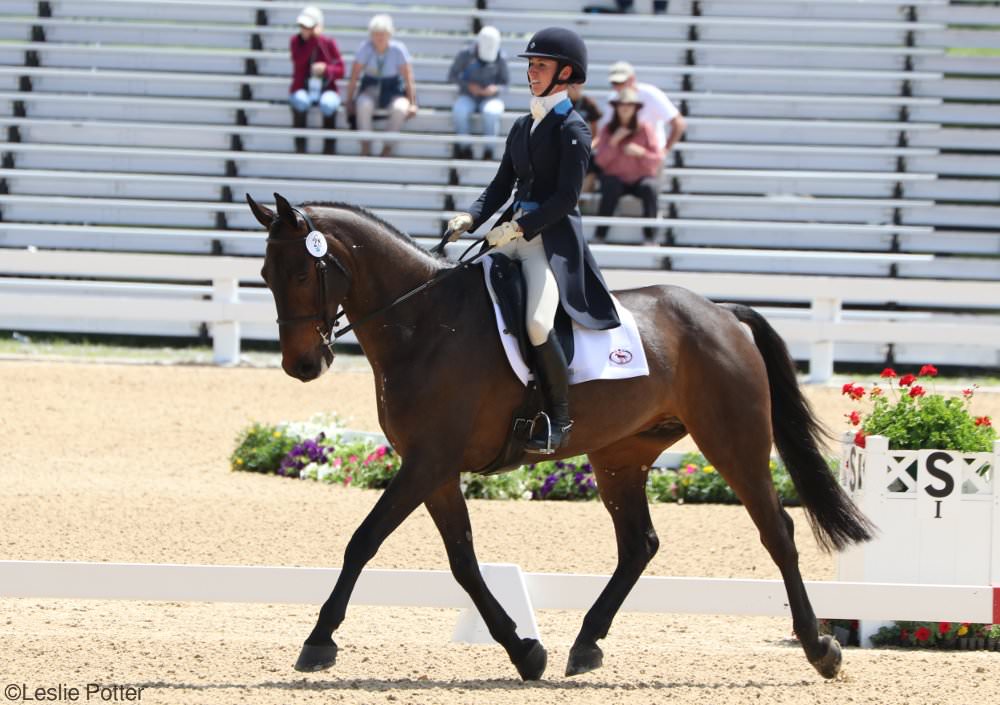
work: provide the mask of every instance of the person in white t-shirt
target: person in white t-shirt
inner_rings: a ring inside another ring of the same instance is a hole
[[[613,89],[607,97],[599,128],[609,121],[614,114],[614,110],[611,105],[623,88],[628,87],[636,91],[643,105],[638,116],[639,120],[646,121],[654,126],[659,145],[666,154],[682,136],[686,128],[686,121],[680,112],[663,92],[653,85],[637,81],[634,67],[626,61],[619,61],[611,65],[609,72],[609,82]]]

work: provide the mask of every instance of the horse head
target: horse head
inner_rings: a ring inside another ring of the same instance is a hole
[[[336,240],[317,228],[308,214],[291,206],[280,194],[274,193],[276,212],[259,204],[247,194],[247,201],[255,217],[268,231],[267,243],[261,275],[275,300],[283,369],[287,374],[304,382],[319,378],[333,363],[332,337],[338,309],[350,290],[351,274],[334,251],[340,247]]]

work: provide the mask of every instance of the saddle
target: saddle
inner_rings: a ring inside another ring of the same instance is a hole
[[[514,335],[523,358],[528,365],[534,368],[534,349],[527,334],[526,321],[527,306],[526,289],[520,262],[500,254],[491,254],[492,264],[490,271],[490,282],[497,299],[498,307],[502,314],[505,331]],[[531,381],[526,388],[524,401],[513,413],[507,440],[499,455],[490,464],[474,472],[485,475],[495,474],[518,467],[531,458],[537,461],[537,456],[528,456],[524,449],[532,434],[533,423],[545,406],[543,397],[535,381]],[[572,320],[560,305],[557,311],[554,330],[568,362],[572,360],[574,351]]]

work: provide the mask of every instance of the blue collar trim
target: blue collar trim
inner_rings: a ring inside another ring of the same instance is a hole
[[[556,105],[552,109],[552,111],[560,115],[565,115],[569,113],[572,109],[573,105],[572,101],[567,98]]]

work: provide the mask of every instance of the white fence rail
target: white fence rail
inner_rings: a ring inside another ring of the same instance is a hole
[[[327,568],[20,561],[0,561],[0,598],[106,599],[319,604],[327,597],[341,571]],[[1000,623],[1000,587],[890,584],[813,581],[805,584],[816,614],[826,618]],[[721,579],[694,577],[641,577],[621,608],[623,612],[752,615],[791,617],[783,582],[777,580]],[[607,584],[608,576],[568,574],[524,573],[512,564],[482,564],[485,581],[521,629],[522,636],[540,637],[533,613],[537,609],[588,609]],[[449,571],[368,569],[363,572],[352,597],[352,604],[361,605],[464,608],[452,639],[480,643],[491,641],[472,604]]]
[[[268,293],[259,286],[261,258],[17,250],[0,250],[0,328],[30,330],[56,329],[74,319],[107,324],[106,332],[119,332],[195,335],[202,325],[208,326],[218,364],[232,364],[239,360],[241,338],[251,329],[273,339],[274,308]],[[748,300],[810,305],[809,312],[794,308],[765,310],[775,327],[788,342],[808,344],[811,380],[826,381],[832,374],[836,345],[846,343],[940,343],[944,338],[983,350],[987,364],[1000,364],[1000,337],[998,317],[989,313],[1000,299],[1000,282],[738,274],[606,269],[606,280],[615,289],[666,283],[682,286],[716,300]],[[888,311],[854,319],[842,309],[845,302],[878,306],[891,302],[918,308],[960,308],[984,312],[959,316],[895,316]],[[82,277],[89,281],[44,281],[27,277]],[[139,325],[174,324],[175,328],[145,328]],[[175,285],[149,282],[184,282]]]

